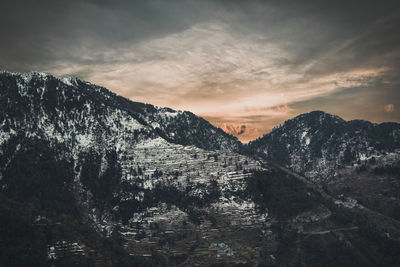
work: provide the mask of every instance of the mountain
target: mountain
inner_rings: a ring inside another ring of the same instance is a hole
[[[75,78],[59,78],[43,73],[18,73],[0,72],[0,266],[79,266],[186,265],[323,265],[395,265],[400,263],[399,252],[400,225],[398,221],[347,200],[339,202],[300,176],[272,162],[257,159],[244,153],[246,149],[233,137],[193,114],[130,101],[103,88]]]
[[[304,175],[307,179],[324,188],[326,192],[336,196],[348,197],[359,201],[366,206],[396,219],[400,219],[400,206],[398,193],[400,189],[400,123],[386,123],[376,124],[366,121],[358,120],[346,121],[336,116],[320,111],[316,111],[300,115],[286,122],[261,138],[250,143],[248,147],[251,151],[270,161],[286,167],[297,173]]]
[[[23,223],[34,225],[61,225],[65,228],[71,227],[67,217],[74,218],[76,224],[87,223],[99,235],[96,239],[115,238],[130,251],[131,256],[151,254],[147,247],[144,252],[132,245],[137,241],[129,233],[143,235],[143,247],[148,246],[146,232],[151,230],[145,221],[156,220],[150,214],[177,216],[176,222],[189,219],[198,223],[203,215],[202,207],[215,208],[231,208],[230,215],[238,217],[238,213],[254,217],[253,221],[260,225],[266,215],[256,213],[254,202],[233,196],[237,190],[241,190],[251,170],[262,169],[256,161],[236,153],[241,150],[241,144],[237,139],[191,113],[178,111],[130,101],[114,94],[106,89],[75,78],[59,78],[43,73],[16,73],[2,72],[0,76],[1,99],[0,123],[0,177],[1,193],[12,208],[5,206],[4,211],[29,204],[34,210]],[[78,234],[59,235],[58,227],[41,239],[41,265],[47,257],[54,261],[60,260],[60,255],[64,255],[63,246],[80,251],[86,261],[93,254],[102,254],[105,245],[91,246],[89,238],[79,231],[88,232],[83,228],[77,227]],[[140,215],[140,224],[134,222],[136,213]],[[105,262],[111,258],[93,258]],[[112,251],[108,253],[115,264],[115,260]],[[25,210],[21,208],[17,213],[26,214]],[[10,252],[9,262],[15,260]],[[166,241],[166,236],[156,238]],[[37,235],[44,235],[42,231],[37,231]],[[7,227],[12,223],[5,220]]]
[[[34,72],[22,74],[2,72],[0,77],[2,89],[2,104],[4,116],[16,115],[18,119],[26,121],[29,127],[36,127],[50,138],[71,138],[70,133],[65,133],[64,122],[79,121],[78,130],[82,130],[81,124],[85,124],[87,133],[81,133],[78,142],[82,139],[92,140],[97,133],[106,134],[102,120],[112,122],[114,130],[126,130],[126,134],[134,132],[140,132],[139,136],[148,134],[161,136],[171,142],[186,145],[191,144],[201,148],[214,150],[239,151],[240,143],[237,139],[227,134],[220,129],[213,126],[208,122],[190,112],[175,111],[167,108],[158,108],[151,105],[131,101],[115,94],[106,89],[75,78],[68,78],[58,79],[51,75]],[[45,129],[47,125],[58,125],[53,129]],[[31,120],[41,118],[38,125]],[[94,116],[89,120],[84,120],[87,115]],[[113,133],[111,138],[118,139],[115,134]]]
[[[400,145],[400,123],[386,123],[376,124],[366,121],[358,120],[346,121],[337,116],[320,111],[314,111],[309,113],[300,115],[286,122],[281,126],[274,129],[269,133],[249,144],[249,149],[264,156],[269,160],[276,162],[306,176],[313,181],[318,181],[331,179],[338,175],[339,170],[349,166],[355,167],[370,163],[378,164],[376,162],[387,163],[399,161]]]
[[[122,222],[126,225],[134,211],[139,212],[163,203],[179,203],[184,196],[190,201],[213,201],[209,175],[215,175],[224,168],[224,176],[238,168],[239,163],[250,168],[257,167],[257,163],[234,153],[242,148],[238,140],[193,114],[130,101],[103,88],[75,78],[59,78],[43,73],[17,73],[1,72],[0,77],[0,178],[1,192],[10,203],[17,200],[19,206],[29,202],[38,214],[33,214],[31,223],[43,217],[52,224],[67,223],[59,218],[69,216],[81,223],[89,223],[97,233],[104,237],[110,237]],[[49,250],[66,241],[70,247],[74,243],[86,247],[85,256],[96,250],[90,244],[68,241],[72,236],[53,239],[55,234],[45,240]],[[219,157],[226,162],[223,167],[213,166]],[[203,172],[205,166],[197,166],[205,156],[210,163],[201,163],[210,169]],[[183,189],[187,195],[182,194]]]

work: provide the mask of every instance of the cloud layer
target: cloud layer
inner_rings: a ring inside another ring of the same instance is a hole
[[[275,125],[299,113],[320,109],[340,115],[347,119],[361,118],[376,121],[400,121],[400,112],[394,108],[400,104],[400,52],[399,43],[400,11],[398,2],[338,1],[310,1],[306,4],[295,1],[177,1],[70,1],[66,2],[39,0],[24,3],[20,1],[4,3],[4,14],[0,18],[2,39],[0,43],[0,68],[15,71],[39,70],[55,74],[76,76],[104,86],[133,100],[192,111],[219,125],[236,130],[244,125],[254,133],[262,134],[268,131]]]

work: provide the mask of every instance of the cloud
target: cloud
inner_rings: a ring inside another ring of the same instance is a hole
[[[386,112],[390,113],[394,112],[394,106],[395,108],[394,104],[386,104],[384,108]]]
[[[39,0],[33,2],[5,1],[3,5],[6,11],[0,18],[0,23],[8,26],[0,28],[0,68],[16,71],[38,70],[60,75],[76,76],[104,86],[130,99],[178,109],[190,110],[210,120],[217,125],[227,123],[235,127],[243,125],[263,133],[292,116],[315,109],[321,109],[350,118],[362,118],[376,121],[400,120],[399,112],[394,107],[400,98],[399,92],[400,50],[398,46],[400,37],[397,33],[400,23],[400,6],[396,0],[378,4],[374,1],[363,1],[362,6],[356,1],[310,1],[306,3],[297,1],[231,1],[218,0],[196,1],[182,0],[164,1],[160,0],[138,1],[60,1]],[[393,103],[393,112],[386,112],[381,108],[389,103]]]
[[[222,114],[226,116],[234,111],[243,116],[255,113],[272,114],[277,112],[270,108],[331,93],[339,88],[360,86],[384,72],[386,68],[368,69],[357,69],[345,72],[339,72],[305,78],[309,69],[319,61],[301,65],[289,64],[292,59],[290,54],[273,43],[257,41],[257,36],[251,36],[247,39],[241,39],[230,26],[215,23],[197,24],[184,31],[119,49],[103,54],[104,61],[109,63],[91,64],[57,62],[48,70],[60,75],[75,73],[84,74],[86,79],[101,84],[135,100],[155,103],[181,109],[188,109],[200,114]],[[85,58],[97,57],[89,52],[85,52]]]
[[[259,137],[263,134],[259,132],[257,128],[252,128],[247,125],[243,124],[240,125],[236,124],[231,124],[223,123],[221,124],[216,124],[217,127],[219,127],[226,132],[233,135],[237,137],[241,142],[246,143]]]

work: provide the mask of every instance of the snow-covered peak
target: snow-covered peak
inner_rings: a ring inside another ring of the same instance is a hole
[[[28,82],[32,80],[34,78],[42,79],[46,79],[49,77],[53,77],[52,75],[47,73],[34,71],[26,72],[22,73],[16,72],[12,72],[4,70],[2,71],[0,71],[0,74],[4,74],[16,77],[20,77],[22,79],[26,82]]]
[[[219,149],[239,152],[240,144],[236,138],[220,131],[208,122],[190,112],[177,111],[164,107],[159,108],[151,105],[131,101],[118,96],[107,89],[79,79],[75,77],[65,76],[60,78],[41,72],[35,72],[19,73],[2,71],[9,78],[2,80],[0,76],[0,83],[4,83],[1,93],[16,92],[21,98],[21,104],[26,105],[25,110],[36,111],[44,111],[46,116],[57,118],[61,116],[74,116],[71,112],[63,114],[59,112],[74,109],[78,114],[70,120],[82,119],[83,112],[87,117],[85,125],[98,125],[98,120],[114,118],[112,124],[119,124],[121,128],[137,131],[145,126],[148,131],[153,131],[152,138],[160,136],[171,142],[183,145],[192,145],[210,150]],[[15,82],[9,82],[10,74]],[[58,123],[68,123],[61,119]],[[8,108],[17,108],[10,104]],[[94,117],[93,122],[90,121],[90,116]],[[53,123],[47,123],[48,129]],[[44,116],[37,114],[38,118]],[[112,112],[115,115],[109,116]],[[33,116],[31,119],[38,119]],[[102,118],[98,116],[107,116]]]
[[[250,149],[263,153],[269,159],[290,168],[295,171],[303,174],[312,179],[320,180],[332,178],[338,169],[357,164],[366,164],[366,158],[380,158],[380,154],[390,153],[392,150],[400,148],[400,124],[396,123],[373,124],[367,121],[356,120],[350,121],[346,121],[337,116],[321,111],[316,111],[300,115],[293,119],[287,121],[282,125],[263,137],[250,143]]]
[[[78,80],[79,80],[78,78],[69,76],[67,76],[62,78],[61,77],[61,81],[66,84],[70,86],[75,86],[77,81]]]

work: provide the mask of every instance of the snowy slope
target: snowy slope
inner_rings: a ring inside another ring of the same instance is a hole
[[[114,94],[106,89],[75,78],[64,78],[60,79],[48,74],[34,72],[21,74],[17,73],[1,72],[0,77],[1,110],[0,117],[1,134],[0,139],[0,174],[5,192],[11,189],[14,181],[11,179],[15,164],[14,158],[24,157],[37,146],[45,146],[44,150],[54,158],[68,162],[71,166],[63,172],[73,172],[73,186],[78,204],[87,208],[86,215],[103,231],[110,234],[115,225],[111,217],[127,220],[131,218],[133,210],[146,210],[171,200],[161,196],[171,191],[178,192],[188,199],[203,203],[208,206],[213,202],[216,208],[220,203],[225,207],[231,205],[233,210],[241,210],[243,200],[246,204],[250,199],[232,198],[232,194],[245,188],[245,179],[250,176],[250,171],[262,169],[258,162],[237,153],[242,147],[235,137],[229,135],[202,119],[189,112],[175,111],[168,108],[158,108],[151,105],[133,102]],[[254,203],[243,206],[249,215],[256,216],[256,208]]]
[[[347,255],[356,262],[369,262],[372,253],[374,262],[393,263],[387,248],[398,248],[386,235],[399,236],[392,221],[379,222],[380,229],[369,220],[348,218],[342,207],[337,207],[297,178],[271,166],[267,167],[251,157],[243,155],[241,144],[233,137],[193,114],[130,101],[103,88],[74,78],[59,78],[46,74],[34,72],[25,74],[0,72],[0,213],[0,233],[10,239],[0,239],[0,243],[9,255],[24,255],[30,250],[29,260],[40,258],[47,265],[71,265],[71,255],[82,264],[126,266],[139,265],[196,265],[209,266],[214,264],[287,265],[301,258],[298,265],[307,265],[303,259],[310,259],[322,266],[329,265],[340,255]],[[341,154],[344,147],[350,144],[360,152],[359,159],[366,161],[374,152],[396,147],[399,133],[391,130],[395,125],[378,126],[362,123],[368,138],[360,139],[349,130],[355,125],[326,114],[313,113],[311,118],[305,114],[250,145],[254,152],[262,152],[270,159],[286,163],[288,167],[312,170],[314,162],[323,162],[321,169],[337,163],[327,155],[353,161],[352,153]],[[381,148],[368,152],[369,144],[371,128],[379,135],[383,134],[389,143],[380,142]],[[348,229],[352,234],[341,234],[341,241],[329,234],[336,229]],[[314,261],[314,247],[322,248],[321,255],[329,255]],[[356,231],[359,226],[369,230],[374,238],[369,240],[367,235]],[[343,265],[347,258],[339,258],[336,265]],[[311,237],[314,233],[323,239],[316,240]],[[127,255],[123,260],[121,251],[123,247]],[[349,243],[358,247],[349,251]],[[314,245],[310,247],[306,240],[311,240]],[[101,238],[92,234],[93,228]],[[374,253],[378,247],[382,252]],[[39,243],[40,251],[36,252]]]
[[[293,119],[287,121],[280,127],[276,128],[268,134],[250,143],[249,148],[254,153],[260,153],[268,159],[279,163],[316,181],[325,180],[335,177],[340,169],[347,167],[354,168],[371,162],[385,164],[389,164],[400,160],[400,124],[392,123],[373,124],[367,121],[356,120],[352,121],[346,121],[337,116],[319,111],[300,115]]]

